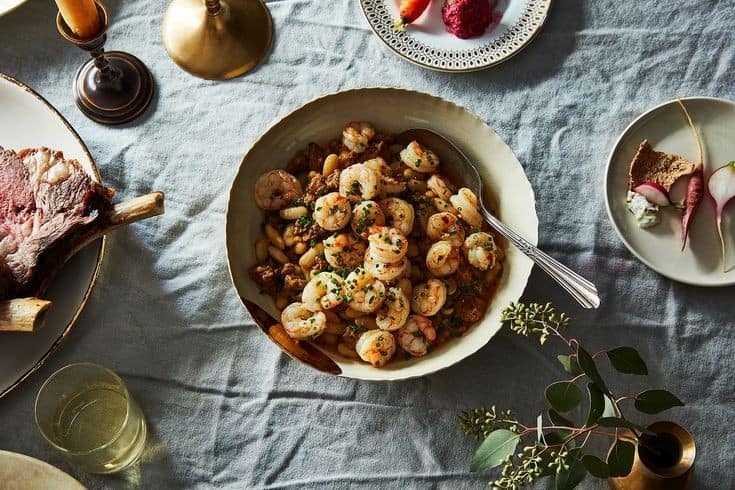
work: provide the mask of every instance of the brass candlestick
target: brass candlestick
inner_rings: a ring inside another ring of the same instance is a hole
[[[257,66],[267,54],[271,44],[273,32],[272,22],[268,9],[261,0],[173,0],[166,11],[163,21],[162,31],[164,44],[171,58],[184,70],[198,77],[215,80],[228,79],[242,75]]]
[[[73,87],[75,101],[80,110],[89,118],[103,124],[120,124],[133,120],[142,114],[150,104],[153,93],[153,81],[150,71],[138,58],[128,53],[117,51],[104,52],[104,47],[109,20],[108,13],[102,2],[95,1],[100,18],[100,31],[97,35],[87,38],[78,38],[66,23],[60,13],[57,16],[57,29],[63,37],[80,48],[89,52],[92,58],[82,65],[75,75]]]

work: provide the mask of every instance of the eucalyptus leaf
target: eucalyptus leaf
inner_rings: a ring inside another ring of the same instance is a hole
[[[582,373],[576,360],[570,356],[562,355],[557,355],[557,359],[562,365],[565,371],[572,376],[576,376]]]
[[[638,394],[635,399],[634,406],[640,411],[647,414],[655,414],[676,406],[684,406],[684,403],[676,397],[676,396],[665,390],[649,390]]]
[[[648,429],[624,419],[616,417],[602,417],[597,420],[597,424],[603,427],[618,428],[624,428],[644,433],[651,435],[654,435],[654,433]]]
[[[552,408],[559,412],[567,412],[578,406],[582,398],[582,393],[574,383],[566,381],[554,383],[548,386],[545,391],[545,396]]]
[[[582,463],[588,472],[592,475],[598,478],[608,478],[610,475],[610,471],[608,465],[600,459],[595,456],[591,455],[584,455],[582,458]]]
[[[514,454],[520,439],[520,435],[505,429],[499,429],[490,433],[477,450],[470,464],[470,471],[476,472],[494,468],[500,465],[505,459]]]
[[[557,473],[555,481],[555,490],[570,490],[575,488],[586,477],[587,471],[582,462],[575,458],[572,458],[569,462],[569,468]]]
[[[647,366],[635,348],[627,347],[620,347],[611,350],[606,353],[609,360],[614,368],[618,371],[625,374],[644,375],[648,374]]]
[[[604,410],[602,416],[605,417],[613,417],[617,415],[615,408],[610,396],[606,394],[604,396]]]
[[[597,368],[594,360],[590,354],[579,345],[577,359],[580,367],[590,380],[595,383],[605,392],[608,392],[604,382],[601,377]]]
[[[559,414],[555,409],[549,409],[548,414],[549,418],[554,425],[561,426],[570,427],[574,427],[574,423],[568,419]]]
[[[626,476],[630,473],[633,463],[635,451],[635,447],[633,443],[617,439],[610,451],[607,458],[607,463],[609,470],[610,477],[619,477]]]
[[[594,424],[603,414],[605,407],[605,395],[595,383],[588,383],[587,388],[589,396],[589,411],[586,423],[584,424],[588,427]]]

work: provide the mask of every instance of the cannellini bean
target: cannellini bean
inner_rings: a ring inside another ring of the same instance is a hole
[[[338,323],[342,321],[339,316],[335,311],[331,310],[324,310],[324,312],[327,322],[336,323]]]
[[[359,357],[357,353],[354,349],[349,347],[345,344],[340,342],[337,346],[337,352],[342,355],[349,358],[355,359],[359,359]]]
[[[421,180],[415,179],[410,179],[407,184],[408,188],[412,191],[425,192],[427,188],[427,186],[426,182]]]
[[[350,307],[349,307],[344,311],[344,315],[348,318],[353,319],[358,318],[365,315],[365,312],[359,311],[354,309]]]
[[[343,322],[333,322],[327,321],[326,326],[325,332],[336,335],[341,335],[345,332],[346,326]]]
[[[289,301],[287,297],[282,295],[278,295],[275,299],[275,306],[278,310],[282,310],[288,305]]]
[[[286,226],[283,233],[283,240],[286,247],[291,247],[296,243],[297,239],[295,235],[295,226],[291,223]]]
[[[307,249],[307,244],[303,242],[296,242],[293,248],[295,253],[299,255],[303,254]]]
[[[456,292],[457,288],[456,280],[452,277],[449,277],[444,280],[445,283],[447,288],[447,295],[451,296],[452,295]]]
[[[255,253],[257,262],[260,263],[264,262],[267,258],[268,254],[268,240],[266,236],[261,233],[255,241]]]
[[[315,246],[310,248],[303,254],[299,260],[299,264],[303,269],[310,270],[314,263],[318,255],[322,254],[324,249],[323,244],[320,242],[315,245]]]
[[[297,206],[293,207],[285,208],[279,211],[280,217],[286,220],[295,220],[299,218],[308,214],[308,208],[304,206]]]
[[[415,174],[416,173],[412,170],[407,168],[403,171],[403,175],[406,179],[410,179],[414,178]]]
[[[282,264],[285,264],[289,262],[289,260],[282,250],[279,249],[272,245],[268,246],[268,252],[271,257],[278,262]]]
[[[378,328],[375,317],[371,316],[364,316],[354,319],[354,323],[359,326],[366,329],[370,330],[374,330]]]
[[[325,159],[323,164],[323,168],[322,175],[325,177],[329,176],[332,172],[338,169],[339,165],[339,160],[337,154],[329,154]]]
[[[277,229],[269,224],[265,224],[265,233],[272,245],[281,250],[285,249],[286,246],[283,238]]]
[[[446,307],[441,310],[441,312],[442,314],[447,315],[451,315],[454,311],[454,307]]]

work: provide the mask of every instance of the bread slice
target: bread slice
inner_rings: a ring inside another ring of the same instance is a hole
[[[672,186],[681,177],[692,174],[695,170],[696,164],[687,160],[681,156],[663,152],[655,151],[647,140],[643,140],[640,145],[635,156],[630,164],[629,175],[629,187],[631,190],[646,182],[653,182],[658,184],[665,188],[667,192],[670,192]]]

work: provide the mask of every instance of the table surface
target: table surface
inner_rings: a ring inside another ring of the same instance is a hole
[[[0,401],[0,449],[22,452],[63,468],[92,488],[297,488],[311,486],[369,488],[405,487],[484,488],[488,477],[468,473],[468,462],[476,446],[459,432],[455,418],[460,409],[492,402],[533,418],[543,406],[542,387],[562,376],[553,347],[540,349],[535,342],[503,331],[475,355],[450,369],[421,379],[391,383],[373,383],[321,376],[285,357],[254,328],[231,286],[226,265],[223,230],[229,184],[246,149],[269,125],[303,103],[328,92],[360,86],[397,86],[430,92],[464,105],[482,117],[514,149],[537,193],[541,247],[597,282],[603,307],[583,312],[538,270],[533,273],[524,300],[555,303],[574,317],[572,332],[591,348],[621,345],[637,346],[652,371],[647,379],[615,377],[621,392],[663,386],[678,394],[687,405],[662,415],[689,428],[698,445],[694,488],[723,488],[732,484],[734,392],[735,326],[732,320],[734,288],[702,289],[670,282],[638,262],[617,238],[604,210],[602,186],[606,158],[619,133],[643,110],[677,96],[707,95],[735,99],[734,1],[629,2],[620,10],[605,1],[562,0],[554,3],[546,26],[531,46],[505,64],[479,73],[457,75],[428,72],[396,57],[374,36],[363,17],[357,0],[326,2],[299,0],[268,1],[277,34],[268,62],[248,76],[227,82],[202,81],[185,74],[168,58],[159,35],[165,0],[108,1],[112,19],[107,47],[131,51],[151,67],[158,89],[153,109],[139,122],[113,129],[90,122],[75,108],[70,91],[72,76],[85,55],[56,34],[53,1],[32,0],[0,19],[0,69],[34,87],[68,118],[94,154],[105,182],[126,198],[156,190],[167,192],[167,214],[112,233],[99,284],[63,348],[24,385]],[[60,366],[77,361],[99,362],[119,372],[145,411],[154,437],[141,466],[116,477],[94,477],[75,471],[47,446],[33,423],[33,399],[42,381]],[[605,488],[604,482],[587,480],[581,488]]]

